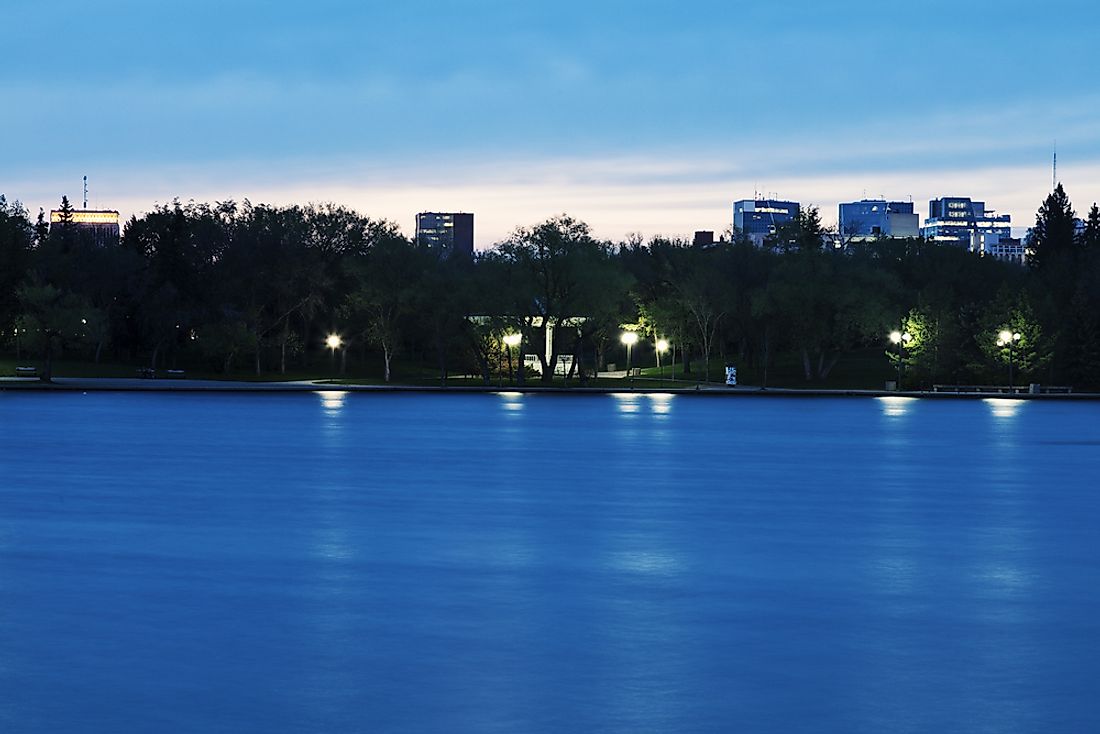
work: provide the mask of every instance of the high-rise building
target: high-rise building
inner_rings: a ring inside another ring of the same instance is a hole
[[[875,239],[882,237],[891,238],[917,237],[919,233],[919,217],[914,211],[913,202],[891,202],[884,200],[869,200],[865,199],[857,202],[841,203],[839,207],[839,234],[844,242]]]
[[[97,245],[104,246],[118,242],[120,233],[119,220],[119,212],[114,210],[97,210],[80,209],[71,211],[70,223],[78,233],[88,237]],[[65,220],[65,213],[61,210],[50,210],[50,222],[51,228],[63,224]]]
[[[1011,239],[1011,217],[1007,214],[998,214],[992,209],[987,209],[984,202],[974,201],[967,197],[945,197],[930,201],[929,216],[922,229],[922,235],[930,241],[967,247],[973,251],[980,251],[976,245],[975,235],[994,235],[999,239]]]
[[[441,258],[446,258],[456,254],[472,257],[474,249],[474,225],[472,213],[448,213],[424,212],[416,215],[416,244],[438,252]]]
[[[995,259],[1013,262],[1019,265],[1025,264],[1026,252],[1026,246],[1020,238],[1004,237],[997,233],[974,231],[971,234],[970,250]]]
[[[733,206],[733,225],[735,229],[750,238],[756,246],[762,246],[769,235],[774,234],[779,226],[798,218],[800,211],[800,204],[796,202],[754,199],[736,201]]]

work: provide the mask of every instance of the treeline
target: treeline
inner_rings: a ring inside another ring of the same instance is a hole
[[[65,357],[226,372],[243,369],[260,374],[304,370],[330,356],[341,369],[375,364],[388,381],[394,362],[433,365],[442,380],[450,373],[475,373],[490,381],[522,354],[538,354],[541,379],[550,380],[559,355],[574,355],[566,378],[584,382],[609,361],[622,363],[621,331],[626,328],[641,332],[640,352],[659,337],[669,340],[681,369],[702,379],[719,377],[710,365],[730,360],[767,380],[770,366],[797,361],[808,385],[828,378],[844,354],[881,347],[883,361],[903,359],[906,387],[951,383],[1004,382],[1010,358],[1018,379],[1096,388],[1100,382],[1100,213],[1093,204],[1083,231],[1076,231],[1072,206],[1060,186],[1039,208],[1026,268],[918,239],[878,241],[823,250],[821,221],[812,207],[760,249],[733,232],[712,246],[696,247],[682,240],[634,237],[618,244],[595,239],[586,224],[564,216],[517,230],[505,241],[473,258],[444,258],[405,239],[395,225],[333,205],[278,207],[235,203],[163,205],[126,223],[118,243],[103,244],[63,217],[51,227],[0,196],[0,350],[41,360],[48,380],[54,358]],[[546,323],[558,325],[547,357],[543,327]],[[885,338],[892,330],[907,335],[899,350]],[[506,334],[522,334],[518,351],[504,345]],[[998,345],[1004,330],[1020,336]]]

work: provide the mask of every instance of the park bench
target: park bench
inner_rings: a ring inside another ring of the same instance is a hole
[[[180,379],[185,378],[185,371],[181,369],[169,369],[164,371],[167,378]]]
[[[988,394],[1067,394],[1072,393],[1072,386],[1048,386],[1033,384],[1009,386],[1005,385],[948,385],[938,384],[933,386],[933,392],[971,393]]]
[[[1010,386],[1006,385],[959,385],[933,384],[933,392],[971,393],[986,394],[1017,394],[1029,392],[1029,385],[1023,385]]]
[[[29,366],[17,366],[15,369],[16,376],[23,377],[38,377],[38,371],[37,367]]]

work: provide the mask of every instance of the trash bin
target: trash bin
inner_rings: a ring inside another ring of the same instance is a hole
[[[737,370],[735,366],[727,364],[725,368],[726,382],[726,386],[737,386]]]
[[[1034,395],[1041,394],[1041,385],[1038,383],[1029,383],[1029,393]]]
[[[896,380],[889,380],[885,382],[885,390],[889,392],[897,391],[898,387],[898,384]]]

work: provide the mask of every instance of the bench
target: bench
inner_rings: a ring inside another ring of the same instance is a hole
[[[15,376],[24,377],[38,377],[38,371],[37,367],[29,366],[19,366],[15,367]]]
[[[167,378],[180,379],[185,378],[185,371],[181,369],[169,369],[164,371]]]
[[[1048,386],[1036,384],[1018,385],[1011,386],[1001,385],[947,385],[937,384],[933,386],[933,392],[969,393],[992,394],[1068,394],[1072,393],[1072,386]]]
[[[1026,393],[1030,390],[1028,385],[1017,385],[1013,386],[1003,385],[955,385],[935,384],[933,387],[933,392],[967,393],[988,394],[1019,394]]]

